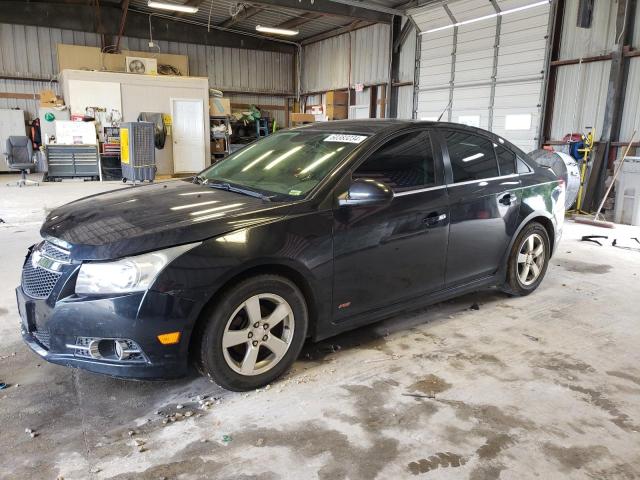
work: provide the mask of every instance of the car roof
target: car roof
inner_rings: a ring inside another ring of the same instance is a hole
[[[457,123],[450,122],[415,120],[391,119],[360,119],[358,120],[342,120],[312,123],[288,129],[298,131],[303,130],[307,131],[337,133],[375,135],[381,133],[393,133],[412,126],[428,126],[438,128],[453,128],[479,134],[488,135],[493,138],[503,138],[492,132],[479,128]],[[505,141],[508,146],[517,151],[522,151],[510,142]]]
[[[480,128],[467,126],[463,124],[446,122],[415,120],[399,119],[361,119],[357,120],[341,120],[326,122],[318,122],[291,128],[295,130],[323,131],[334,133],[352,133],[375,134],[392,130],[400,130],[403,128],[420,125],[438,127],[453,127],[468,130],[472,132],[492,133]]]

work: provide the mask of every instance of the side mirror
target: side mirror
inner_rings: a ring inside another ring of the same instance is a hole
[[[361,178],[353,181],[347,191],[338,197],[338,206],[369,205],[385,205],[391,202],[394,195],[392,189],[384,183],[374,179],[366,178]]]

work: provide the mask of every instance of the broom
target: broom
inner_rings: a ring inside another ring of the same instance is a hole
[[[611,182],[593,218],[586,216],[574,216],[574,222],[607,228],[613,228],[616,226],[612,223],[604,220],[599,220],[604,204],[610,193],[621,170],[625,160],[635,139],[637,130],[634,130],[630,142],[627,147],[621,160],[615,171]]]

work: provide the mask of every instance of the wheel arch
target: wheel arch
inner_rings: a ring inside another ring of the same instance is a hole
[[[225,292],[244,280],[251,277],[264,274],[279,275],[294,283],[300,290],[306,302],[309,317],[308,336],[314,336],[315,329],[318,321],[318,314],[317,299],[311,284],[308,279],[308,273],[305,267],[276,261],[267,261],[262,263],[247,265],[228,276],[213,289],[208,300],[200,310],[193,326],[189,340],[189,359],[194,359],[199,347],[199,339],[206,323],[207,314],[210,309],[214,308],[218,300]]]
[[[510,253],[517,238],[524,228],[534,222],[540,223],[546,229],[549,239],[551,252],[550,253],[552,256],[555,246],[555,227],[551,215],[546,212],[536,211],[538,212],[533,212],[521,221],[518,228],[511,237],[508,247],[505,252],[502,263],[498,271],[497,279],[506,279],[507,267]]]

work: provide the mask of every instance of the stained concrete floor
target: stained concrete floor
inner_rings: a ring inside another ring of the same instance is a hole
[[[0,318],[0,380],[10,385],[0,392],[0,478],[23,479],[104,479],[377,479],[631,479],[640,478],[640,252],[578,242],[583,234],[602,233],[631,246],[630,237],[640,237],[640,228],[625,227],[607,230],[567,223],[564,239],[538,292],[525,298],[511,298],[499,292],[481,292],[407,314],[316,344],[308,344],[292,372],[269,388],[249,393],[230,393],[195,375],[173,382],[135,382],[118,380],[47,364],[21,344],[13,289],[19,280],[20,265],[27,246],[38,240],[38,229],[47,209],[87,194],[122,187],[118,184],[67,182],[19,190],[0,187]],[[31,428],[37,435],[34,439],[24,431]],[[468,308],[477,302],[479,311]]]

